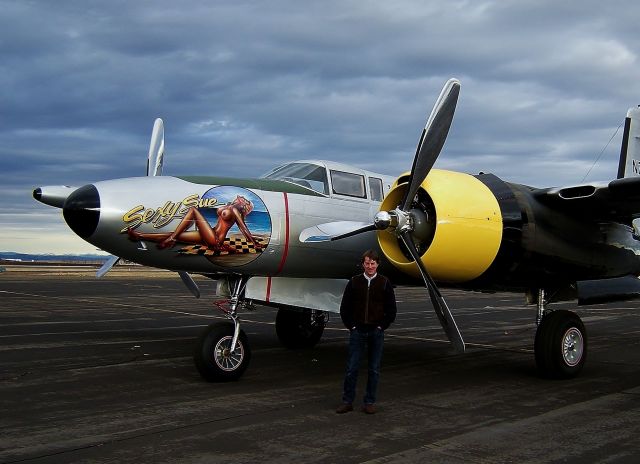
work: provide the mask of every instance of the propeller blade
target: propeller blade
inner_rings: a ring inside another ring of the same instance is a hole
[[[164,152],[164,128],[162,119],[157,118],[154,122],[150,144],[147,165],[147,176],[157,176],[162,175]],[[100,278],[106,274],[109,270],[119,262],[120,258],[112,255],[109,258],[96,273],[96,277]],[[195,283],[188,274],[186,277],[192,283],[188,283],[181,274],[182,279],[194,295],[199,298],[199,291]]]
[[[164,131],[162,119],[158,118],[154,121],[148,156],[147,169],[147,176],[154,176],[162,174],[162,170],[164,151]],[[120,258],[116,256],[111,256],[96,273],[97,278],[100,278],[106,274],[112,267],[116,265]]]
[[[199,288],[191,276],[187,272],[183,271],[179,271],[178,273],[183,282],[189,290],[196,298],[200,298],[200,292]]]
[[[376,230],[375,225],[367,223],[351,221],[338,221],[334,222],[321,224],[304,229],[300,234],[299,238],[300,242],[306,243],[315,242],[322,242],[336,240],[355,235],[372,230]]]
[[[456,323],[450,310],[432,277],[428,273],[421,260],[413,240],[409,231],[404,231],[400,236],[418,266],[429,293],[434,310],[448,338],[451,342],[458,353],[464,353],[465,349],[465,345]]]
[[[162,119],[157,118],[154,123],[149,150],[147,168],[147,176],[158,176],[162,175],[164,152],[164,128]]]
[[[456,79],[450,79],[445,84],[435,104],[423,130],[416,151],[407,190],[401,204],[401,209],[407,212],[420,186],[435,163],[446,140],[453,118],[460,89],[460,82]]]
[[[370,231],[377,230],[375,224],[370,224],[368,225],[353,231],[336,236],[332,237],[331,240],[332,241],[338,240],[346,238]]]
[[[103,277],[109,270],[119,262],[120,258],[121,257],[111,255],[105,262],[97,272],[95,277],[99,278]]]

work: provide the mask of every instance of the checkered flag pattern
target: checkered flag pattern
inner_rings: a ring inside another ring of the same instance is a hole
[[[191,245],[184,247],[179,250],[179,254],[188,255],[215,256],[220,256],[240,254],[258,254],[262,252],[262,250],[257,250],[253,243],[249,242],[243,235],[237,235],[226,238],[223,245],[220,250],[214,250],[209,248],[205,245]],[[265,248],[268,243],[268,239],[254,235],[255,240]]]

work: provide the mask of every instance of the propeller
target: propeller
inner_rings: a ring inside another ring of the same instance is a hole
[[[154,121],[149,149],[146,172],[147,176],[158,176],[162,174],[163,161],[164,155],[164,128],[162,119],[158,118]],[[121,259],[117,256],[111,255],[97,272],[95,277],[101,278],[115,266]],[[187,286],[193,293],[192,287],[188,283]],[[181,277],[186,284],[185,278]],[[189,275],[187,279],[191,279]],[[199,298],[199,290],[197,296]],[[194,286],[196,284],[192,281]]]
[[[349,221],[336,221],[338,222],[326,223],[304,229],[301,233],[299,239],[302,242],[321,242],[341,239],[368,231],[377,229],[375,225],[361,222]]]
[[[108,259],[107,259],[96,273],[96,277],[99,278],[103,277],[108,271],[120,261],[120,257],[112,255],[109,255]]]
[[[404,211],[408,210],[419,188],[434,164],[446,140],[453,118],[460,90],[460,82],[455,79],[450,79],[445,84],[435,104],[422,132],[416,151],[410,177],[409,184],[400,208]]]
[[[163,119],[157,118],[154,122],[148,155],[147,170],[147,176],[158,176],[162,175],[163,162],[164,158],[164,132]]]
[[[162,175],[164,156],[164,127],[162,118],[157,118],[154,122],[149,148],[146,173],[148,177],[160,176]],[[200,291],[197,285],[191,276],[185,271],[177,271],[180,277],[188,289],[196,298],[200,298]],[[99,278],[103,276],[120,261],[120,257],[111,255],[103,265],[97,272],[96,276]]]
[[[426,213],[414,205],[419,189],[435,163],[445,143],[453,118],[460,90],[460,82],[456,79],[450,79],[445,84],[424,127],[417,146],[412,167],[402,199],[396,208],[390,211],[379,211],[375,216],[373,225],[344,221],[324,224],[306,229],[300,235],[300,241],[315,241],[338,240],[373,230],[382,230],[394,233],[407,250],[418,267],[428,292],[435,312],[448,338],[458,352],[465,352],[465,345],[456,323],[450,310],[436,284],[421,260],[414,236],[421,240],[425,229],[430,227]]]
[[[406,231],[400,235],[403,242],[411,254],[419,269],[429,293],[433,308],[448,338],[451,342],[458,353],[464,353],[465,349],[465,345],[454,318],[444,298],[440,292],[435,282],[428,272],[421,260],[410,232]]]
[[[177,271],[180,277],[187,288],[196,298],[200,298],[201,294],[199,288],[191,276],[185,271]]]

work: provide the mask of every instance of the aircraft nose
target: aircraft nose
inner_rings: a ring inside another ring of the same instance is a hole
[[[84,239],[90,237],[95,231],[98,225],[100,214],[100,197],[97,189],[94,185],[90,184],[79,188],[70,194],[64,202],[63,213],[65,220],[71,229],[79,236]]]

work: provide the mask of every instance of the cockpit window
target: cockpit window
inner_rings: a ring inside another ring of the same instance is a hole
[[[370,191],[371,199],[375,201],[383,201],[383,184],[381,178],[369,177]]]
[[[364,176],[343,171],[331,170],[331,178],[334,193],[344,195],[361,198],[366,198]]]
[[[306,163],[290,163],[276,168],[270,172],[263,176],[263,178],[278,180],[282,180],[300,185],[311,189],[317,192],[327,195],[329,193],[326,169],[322,166]]]

